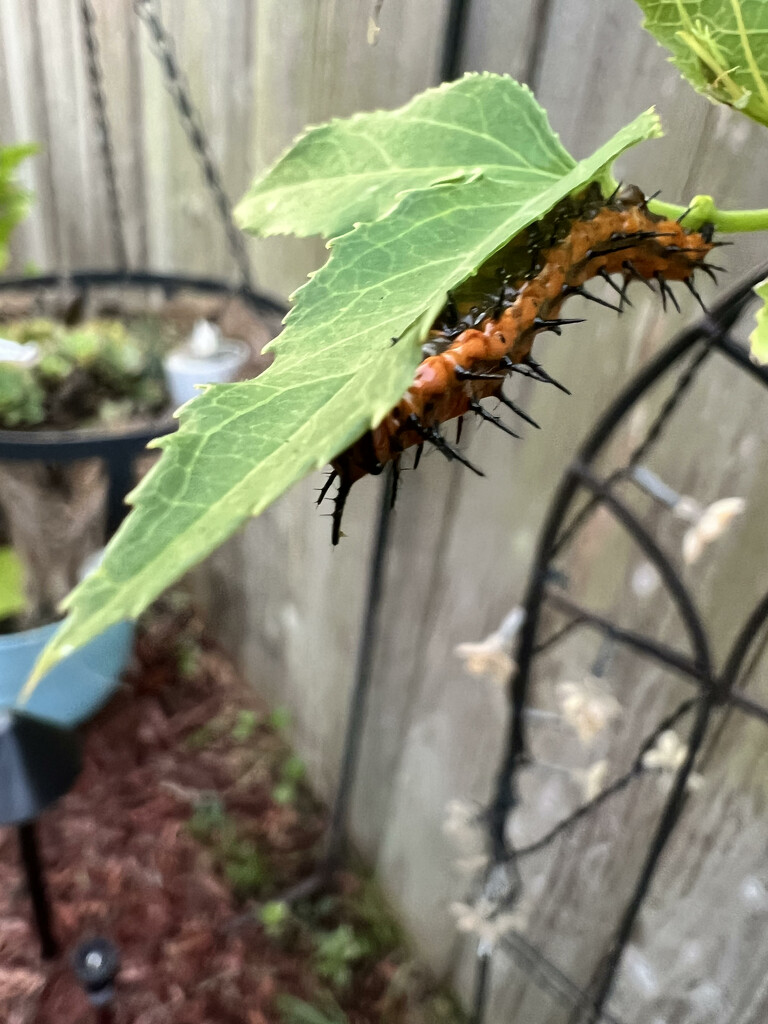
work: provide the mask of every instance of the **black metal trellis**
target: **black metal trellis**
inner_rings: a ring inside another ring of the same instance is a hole
[[[595,427],[564,475],[542,530],[524,602],[526,616],[515,654],[517,669],[510,683],[510,716],[507,745],[487,819],[492,851],[491,873],[501,865],[514,868],[518,860],[541,849],[631,782],[642,770],[642,757],[660,735],[687,715],[693,716],[685,759],[679,767],[635,885],[606,954],[585,989],[575,987],[565,996],[572,1009],[568,1024],[592,1024],[615,1020],[607,1008],[623,953],[658,866],[659,860],[680,818],[686,785],[716,707],[730,706],[768,724],[768,708],[738,688],[746,660],[768,619],[768,594],[758,603],[739,633],[720,672],[713,665],[708,637],[693,598],[669,558],[616,491],[653,444],[661,439],[665,425],[710,357],[718,352],[768,387],[768,372],[751,362],[748,352],[730,336],[731,329],[752,298],[752,289],[767,273],[765,268],[721,301],[702,321],[685,331],[630,383]],[[515,849],[504,832],[509,813],[518,805],[517,774],[530,760],[525,713],[535,659],[575,629],[590,628],[680,674],[698,690],[697,695],[685,701],[642,742],[632,769],[526,849]],[[607,508],[644,551],[661,576],[684,624],[692,654],[675,650],[649,636],[623,628],[584,607],[565,594],[551,571],[553,562],[597,508]],[[676,388],[622,469],[602,478],[594,468],[597,460],[618,427],[654,384],[682,364]],[[478,950],[477,987],[473,1022],[480,1024],[484,1019],[490,976],[489,950],[481,944]],[[539,637],[543,608],[550,607],[567,616],[566,624],[549,637]],[[590,499],[569,521],[575,503],[585,491]],[[528,950],[535,962],[546,961],[536,950]]]
[[[708,636],[694,600],[674,565],[646,527],[616,492],[663,435],[664,428],[713,354],[718,352],[768,388],[768,370],[752,363],[748,351],[729,334],[753,298],[753,287],[768,275],[768,265],[720,301],[704,318],[683,332],[631,381],[596,425],[565,473],[542,529],[524,603],[525,618],[515,653],[516,671],[510,682],[510,717],[506,747],[498,773],[495,795],[485,815],[492,858],[485,883],[501,911],[521,894],[517,862],[541,850],[627,786],[643,772],[643,758],[663,733],[693,714],[685,759],[678,770],[634,889],[622,915],[609,951],[586,988],[580,987],[520,934],[508,933],[494,950],[481,940],[478,946],[471,1024],[484,1024],[494,955],[503,949],[543,991],[572,1011],[568,1024],[627,1024],[606,1008],[626,944],[654,877],[661,856],[681,815],[686,787],[715,709],[728,705],[768,725],[768,708],[737,686],[750,653],[754,652],[752,668],[768,634],[755,644],[768,620],[768,594],[759,602],[738,635],[720,673],[713,666]],[[591,800],[528,846],[514,850],[504,832],[509,813],[518,804],[516,773],[529,763],[525,713],[534,660],[576,629],[588,628],[676,672],[697,688],[699,694],[683,701],[641,741],[632,767]],[[563,580],[552,564],[597,509],[606,508],[621,523],[657,569],[682,619],[693,654],[679,651],[653,637],[624,627],[582,606],[562,591]],[[304,898],[327,885],[342,861],[348,816],[358,764],[359,742],[370,685],[370,663],[375,645],[390,522],[392,476],[388,473],[382,483],[356,675],[350,702],[343,756],[324,859],[317,873],[285,896],[290,899]],[[643,397],[666,374],[679,373],[673,391],[621,469],[601,478],[594,465],[612,436]],[[569,616],[567,623],[548,636],[539,637],[541,610],[547,605]],[[584,491],[589,496],[586,504],[568,519],[576,499]]]
[[[568,1024],[626,1024],[607,1007],[626,944],[683,807],[685,789],[715,709],[728,705],[768,725],[768,708],[736,685],[749,675],[768,636],[768,593],[758,604],[740,631],[719,674],[713,664],[708,636],[693,599],[676,568],[649,531],[616,492],[662,436],[665,427],[714,353],[719,353],[768,388],[768,370],[753,364],[746,350],[729,333],[753,298],[753,287],[768,274],[766,266],[719,302],[706,317],[680,334],[625,388],[595,427],[564,474],[541,532],[524,603],[525,618],[515,653],[517,670],[510,684],[510,714],[507,743],[498,774],[495,795],[485,815],[492,858],[484,888],[494,891],[500,911],[513,904],[520,892],[517,862],[543,849],[631,783],[643,770],[643,758],[661,734],[693,715],[686,757],[676,774],[633,892],[622,914],[608,952],[586,988],[578,985],[521,935],[509,932],[494,949],[482,940],[478,945],[471,1024],[485,1022],[493,959],[502,953],[512,958],[535,984],[572,1013]],[[518,803],[516,776],[529,762],[526,722],[527,700],[535,659],[577,629],[588,628],[674,671],[693,685],[699,693],[683,701],[641,741],[632,766],[595,797],[528,846],[514,850],[504,832],[509,813]],[[577,603],[563,591],[562,575],[552,570],[554,561],[597,509],[606,508],[619,520],[660,574],[685,626],[692,654],[678,650],[652,637],[619,625]],[[330,854],[316,876],[296,888],[293,898],[303,897],[327,884],[342,858],[344,836],[357,765],[357,734],[361,731],[370,680],[370,658],[376,639],[382,574],[384,570],[390,510],[390,486],[383,481],[355,685],[351,696],[345,748],[353,754],[343,759],[327,846]],[[603,478],[595,470],[596,459],[636,405],[661,378],[677,372],[675,388],[621,469]],[[567,616],[566,623],[547,636],[539,636],[541,613],[546,605]],[[586,491],[588,502],[572,515],[575,500]]]

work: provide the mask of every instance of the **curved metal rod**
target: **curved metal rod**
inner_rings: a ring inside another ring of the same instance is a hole
[[[693,601],[666,554],[660,547],[637,518],[621,501],[611,494],[607,487],[582,464],[576,462],[570,470],[599,500],[627,530],[658,570],[684,622],[693,646],[695,667],[700,671],[705,687],[710,688],[714,686],[712,661],[707,638],[701,617]]]
[[[590,628],[596,630],[604,637],[631,648],[638,654],[649,658],[680,674],[689,682],[696,684],[711,684],[711,677],[688,656],[683,654],[674,648],[636,631],[619,626],[604,616],[586,609],[559,592],[549,589],[545,599],[558,610],[574,616],[567,625],[570,632],[578,628]],[[538,644],[536,650],[536,655],[542,654],[542,645]]]
[[[768,263],[746,281],[730,292],[703,318],[691,327],[683,331],[643,369],[633,379],[614,401],[589,434],[578,454],[579,461],[587,463],[592,461],[615,428],[628,411],[662,375],[687,351],[698,341],[709,340],[733,358],[734,350],[742,352],[739,362],[752,367],[763,380],[765,373],[750,362],[749,357],[732,342],[726,343],[723,337],[735,324],[747,304],[754,299],[753,288],[768,275]]]
[[[489,823],[493,857],[500,860],[509,856],[504,831],[508,810],[514,802],[514,795],[509,792],[515,768],[524,762],[527,757],[523,713],[528,691],[531,663],[535,653],[536,637],[546,582],[546,569],[556,545],[557,536],[568,509],[581,486],[581,479],[574,472],[567,472],[558,487],[540,536],[523,604],[527,617],[519,636],[515,657],[518,668],[510,681],[511,710],[506,753],[497,776],[495,797],[489,810]],[[578,461],[584,465],[592,462],[622,419],[668,369],[696,344],[705,339],[718,346],[717,334],[730,330],[753,295],[752,290],[768,273],[766,264],[720,301],[706,318],[684,331],[643,369],[635,377],[614,401],[592,430],[578,453]]]
[[[153,438],[175,431],[178,421],[170,416],[118,432],[110,432],[95,428],[84,428],[58,431],[52,430],[28,431],[0,429],[0,458],[7,460],[23,460],[40,459],[58,462],[77,461],[85,458],[117,456],[140,453]]]
[[[155,286],[162,288],[168,296],[184,288],[190,288],[209,293],[223,293],[239,297],[259,311],[285,315],[288,308],[284,303],[243,285],[234,286],[228,282],[215,278],[159,273],[148,270],[137,271],[119,270],[110,271],[90,270],[82,270],[63,274],[49,274],[32,277],[8,277],[0,279],[0,290],[34,290],[42,288],[72,286],[84,288],[117,285],[150,287]]]
[[[718,687],[722,699],[726,699],[731,693],[740,673],[743,661],[749,651],[753,641],[762,625],[768,620],[768,594],[767,592],[748,617],[731,648],[718,681]]]
[[[569,1024],[583,1021],[587,1024],[599,1024],[603,1009],[611,996],[624,950],[631,936],[638,915],[652,883],[662,854],[682,812],[687,784],[693,770],[695,760],[707,730],[712,712],[717,702],[716,691],[712,689],[703,694],[699,701],[695,719],[688,737],[687,754],[683,763],[676,773],[673,784],[631,897],[623,912],[606,955],[597,970],[587,990],[592,998],[592,1004],[586,1016],[572,1016]]]

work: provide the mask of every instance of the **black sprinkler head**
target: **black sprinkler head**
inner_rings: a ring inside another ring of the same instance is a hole
[[[115,945],[105,938],[96,937],[81,943],[74,952],[72,961],[74,973],[86,992],[93,1005],[102,1006],[110,1002],[114,994],[114,981],[119,971],[120,965],[119,951]]]

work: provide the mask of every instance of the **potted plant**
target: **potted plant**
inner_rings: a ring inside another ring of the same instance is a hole
[[[0,642],[0,704],[12,704],[40,650],[57,631],[58,603],[87,572],[104,543],[104,512],[108,483],[101,462],[93,458],[69,460],[73,438],[90,424],[108,445],[111,433],[135,422],[137,416],[155,419],[168,408],[168,398],[159,364],[148,344],[119,321],[95,320],[73,328],[46,318],[2,324],[0,344],[0,429],[18,438],[33,437],[30,457],[0,462],[0,510],[11,545],[5,548],[0,583],[5,595]],[[89,715],[112,693],[131,652],[133,629],[124,621],[109,629],[47,676],[33,702],[32,712],[70,727]],[[41,439],[47,437],[46,461],[39,460]]]
[[[138,304],[123,296],[125,314],[121,320],[113,316],[122,309],[111,296],[91,300],[97,315],[68,326],[63,319],[82,314],[82,304],[53,298],[49,316],[2,321],[6,307],[18,309],[18,302],[0,302],[0,544],[3,528],[22,567],[23,599],[0,624],[0,705],[13,702],[43,646],[57,633],[60,602],[97,562],[104,543],[114,532],[127,511],[124,499],[135,483],[135,466],[150,439],[176,428],[169,411],[189,398],[196,385],[256,372],[264,366],[251,357],[252,350],[271,336],[273,325],[262,314],[277,311],[250,295],[233,299],[225,285],[216,288],[214,297],[193,296],[194,281],[164,279],[167,302],[149,314],[139,312],[151,306],[144,295]],[[70,726],[89,716],[114,690],[131,651],[133,627],[123,620],[102,633],[45,678],[29,710]],[[95,285],[106,282],[92,274]]]

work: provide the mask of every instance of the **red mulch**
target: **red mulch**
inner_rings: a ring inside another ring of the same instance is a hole
[[[0,829],[0,1019],[7,1024],[84,1024],[97,1020],[71,969],[71,950],[86,937],[104,936],[118,944],[122,960],[115,1003],[115,1024],[278,1024],[274,995],[289,993],[311,1002],[316,981],[305,950],[270,940],[254,917],[244,914],[223,877],[215,846],[193,837],[187,825],[196,807],[214,794],[238,824],[238,836],[267,851],[268,886],[275,893],[310,870],[323,829],[323,814],[305,787],[291,803],[277,803],[272,795],[288,750],[278,731],[268,725],[263,706],[220,653],[202,643],[194,617],[167,612],[156,615],[138,642],[138,665],[119,694],[86,730],[83,771],[74,789],[40,819],[39,832],[61,955],[47,965],[40,961],[12,829]],[[351,1023],[361,1024],[402,1019],[380,1011],[394,964],[380,961],[355,980],[353,1005],[343,1005]],[[244,708],[253,711],[248,739],[232,739]],[[179,665],[192,651],[194,663],[181,679]]]

